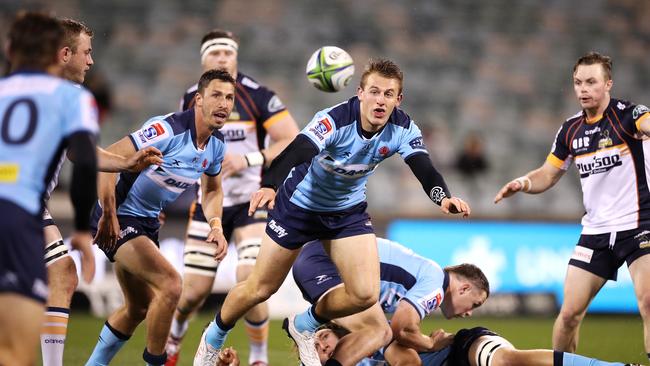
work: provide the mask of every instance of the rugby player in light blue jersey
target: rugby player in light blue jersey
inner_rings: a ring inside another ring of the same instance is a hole
[[[46,272],[43,256],[44,239],[41,218],[44,208],[43,198],[48,182],[54,173],[61,151],[68,148],[68,155],[74,163],[71,185],[71,198],[75,211],[75,232],[72,237],[73,247],[85,245],[80,239],[89,237],[89,217],[96,191],[96,169],[95,136],[98,130],[96,104],[91,94],[85,89],[58,77],[63,69],[57,61],[58,46],[63,43],[64,31],[57,19],[39,13],[23,13],[14,20],[9,32],[8,54],[12,74],[0,80],[0,214],[0,229],[0,307],[6,311],[0,312],[0,365],[32,365],[38,353],[36,348],[44,315],[44,305],[47,297]]]
[[[474,309],[482,305],[489,295],[489,283],[482,271],[471,263],[441,268],[436,262],[418,255],[408,248],[386,239],[377,238],[380,267],[380,293],[378,302],[363,312],[333,320],[336,324],[350,330],[350,334],[341,339],[341,343],[336,347],[319,347],[318,340],[315,345],[322,363],[335,354],[346,360],[347,364],[355,364],[379,348],[392,342],[403,348],[416,350],[420,352],[437,351],[448,345],[452,339],[437,331],[430,336],[422,334],[420,327],[420,321],[439,307],[446,319],[471,316]],[[313,309],[330,292],[344,285],[339,272],[320,241],[305,244],[293,266],[293,276],[305,299],[312,304]],[[391,324],[389,325],[384,314],[392,314]],[[398,352],[397,347],[393,347],[391,352]]]
[[[220,172],[225,150],[223,135],[219,132],[233,108],[235,95],[235,80],[227,71],[209,70],[202,75],[199,81],[195,107],[187,111],[151,118],[138,130],[109,147],[108,151],[127,157],[148,146],[156,146],[163,153],[163,163],[159,166],[152,166],[139,173],[122,173],[118,182],[115,174],[101,173],[99,185],[100,199],[93,212],[95,240],[110,260],[115,262],[115,271],[125,297],[125,305],[109,316],[87,365],[107,365],[143,319],[147,316],[147,339],[143,357],[147,365],[163,365],[166,361],[165,345],[173,314],[181,292],[181,276],[157,249],[160,211],[200,178],[202,182],[203,211],[211,230],[206,240],[217,246],[216,259],[220,260],[226,255],[227,246],[221,225],[222,197]]]
[[[328,293],[313,311],[291,319],[288,323],[290,333],[298,345],[301,361],[308,366],[320,364],[313,343],[313,332],[321,323],[365,310],[377,302],[379,293],[379,264],[375,237],[371,221],[366,211],[366,181],[380,162],[396,153],[400,154],[422,184],[427,194],[446,213],[470,214],[470,207],[463,200],[451,196],[442,176],[433,167],[418,127],[405,112],[397,108],[401,102],[403,74],[397,65],[388,60],[370,61],[363,74],[356,96],[345,102],[319,112],[288,147],[274,160],[267,174],[263,177],[262,188],[252,195],[249,216],[259,207],[266,206],[270,209],[266,231],[253,272],[247,280],[235,286],[229,293],[222,308],[203,335],[193,365],[210,365],[217,355],[229,331],[246,312],[275,293],[282,283],[304,243],[317,239],[323,242],[340,272],[345,285]],[[338,365],[341,360],[333,359],[330,364]]]

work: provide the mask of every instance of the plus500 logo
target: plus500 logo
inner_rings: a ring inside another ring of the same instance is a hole
[[[614,155],[601,157],[594,156],[592,162],[580,163],[576,163],[576,167],[577,167],[580,173],[580,178],[585,178],[593,174],[597,174],[606,172],[612,169],[613,167],[623,165],[618,154]]]

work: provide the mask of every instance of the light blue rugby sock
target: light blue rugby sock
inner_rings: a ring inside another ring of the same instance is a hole
[[[206,342],[216,349],[220,349],[222,348],[227,336],[230,331],[234,326],[234,324],[229,326],[222,322],[220,312],[215,316],[215,320],[210,323],[206,332]]]
[[[107,366],[121,348],[128,340],[131,336],[123,334],[112,327],[110,325],[107,321],[101,330],[98,341],[91,355],[86,364],[86,366]]]
[[[554,366],[624,366],[624,363],[607,362],[574,354],[570,353],[562,352],[555,352],[554,359],[555,359]],[[558,364],[559,359],[561,354],[562,363]]]
[[[314,333],[323,323],[316,319],[314,312],[313,304],[307,310],[300,314],[296,315],[295,320],[295,326],[298,331],[302,332],[306,331]]]

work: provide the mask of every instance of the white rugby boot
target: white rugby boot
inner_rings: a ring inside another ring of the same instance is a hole
[[[193,361],[193,366],[215,366],[217,363],[220,351],[220,349],[217,349],[208,344],[205,339],[207,331],[207,327],[203,332],[200,342]]]
[[[322,366],[315,346],[315,342],[314,333],[306,331],[300,333],[295,326],[295,314],[287,318],[284,319],[282,328],[286,331],[288,336],[293,340],[298,348],[300,360],[304,366]]]

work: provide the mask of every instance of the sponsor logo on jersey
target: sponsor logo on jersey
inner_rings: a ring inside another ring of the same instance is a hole
[[[378,151],[380,155],[384,156],[384,157],[388,155],[390,151],[390,149],[386,146],[381,146]]]
[[[171,177],[168,178],[163,181],[168,185],[181,189],[185,190],[186,189],[193,185],[193,183],[190,183],[179,181]]]
[[[285,108],[285,106],[277,95],[274,95],[269,101],[267,105],[267,108],[270,113],[274,113],[279,111]]]
[[[283,227],[278,224],[273,219],[268,222],[268,227],[277,234],[278,238],[281,238],[287,235],[288,235],[288,233]]]
[[[241,83],[241,84],[246,86],[252,89],[257,89],[261,86],[255,82],[247,77],[243,77]]]
[[[633,110],[632,116],[634,120],[636,120],[644,114],[650,112],[650,109],[644,105],[637,105]]]
[[[583,133],[588,136],[596,133],[601,131],[601,128],[598,126],[590,130],[587,130]]]
[[[166,132],[160,123],[155,123],[142,130],[142,132],[144,137],[148,140],[154,139],[155,137],[163,135]]]
[[[366,175],[374,170],[377,164],[354,164],[344,165],[335,163],[333,158],[326,156],[318,160],[321,166],[326,170],[337,175],[342,176],[349,178],[357,178]]]
[[[202,163],[202,168],[205,169],[207,167],[208,161],[207,159],[204,159]]]
[[[626,107],[627,106],[623,103],[619,101],[617,104],[617,108],[620,110],[624,110]]]
[[[431,312],[437,308],[440,304],[442,301],[442,295],[438,290],[434,297],[432,297],[424,298],[420,300],[420,304],[425,310],[427,314]]]
[[[242,141],[246,139],[246,130],[244,129],[226,129],[221,131],[224,136],[225,140],[225,141],[229,142]]]
[[[317,122],[314,126],[309,129],[320,141],[324,141],[323,140],[328,136],[326,135],[333,131],[332,124],[327,117],[325,117]]]
[[[576,162],[576,166],[580,174],[580,178],[586,178],[590,176],[590,175],[604,173],[609,171],[613,168],[617,166],[622,166],[622,162],[619,154],[617,152],[613,154],[606,156],[593,156],[590,162]]]
[[[573,259],[587,263],[590,263],[593,255],[593,250],[582,246],[576,246],[573,253],[571,257],[571,259]]]
[[[600,139],[598,142],[598,149],[602,149],[613,145],[613,142],[609,135],[609,130],[604,130],[600,135]]]
[[[414,149],[423,149],[424,147],[423,138],[420,136],[413,139],[409,142],[409,145]]]
[[[190,177],[185,177],[181,175],[170,173],[172,172],[167,171],[161,167],[156,168],[151,170],[146,170],[146,176],[152,180],[160,186],[165,188],[175,193],[179,194],[188,188],[195,184],[196,180]]]
[[[573,139],[572,142],[572,147],[576,152],[589,148],[590,141],[590,137],[578,137],[580,138]]]

